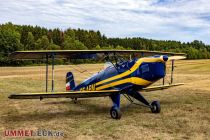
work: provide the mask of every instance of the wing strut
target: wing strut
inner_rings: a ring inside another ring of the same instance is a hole
[[[54,53],[52,53],[52,94],[54,91],[54,57],[55,59]]]
[[[163,85],[165,85],[165,75],[163,78]]]
[[[54,90],[54,67],[55,63],[54,65],[55,61],[54,63],[55,58],[55,54],[53,53],[49,56],[47,52],[46,54],[46,93],[48,93],[48,78],[49,72],[48,74],[49,70],[48,66],[49,64],[49,57],[53,58],[52,59],[52,87],[51,91],[53,94]]]
[[[167,73],[167,69],[166,66],[167,68],[166,63],[164,67],[165,74],[163,78],[162,84],[165,85],[165,78]]]
[[[172,60],[172,64],[171,73],[171,85],[173,82],[173,78],[174,66],[174,60]]]
[[[46,52],[46,94],[48,91],[48,54]]]

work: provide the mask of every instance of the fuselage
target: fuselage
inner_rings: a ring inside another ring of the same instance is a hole
[[[109,90],[114,89],[121,90],[126,88],[130,88],[141,89],[150,85],[165,76],[165,61],[167,61],[168,57],[166,56],[154,56],[152,57],[147,57],[138,59],[134,59],[130,61],[126,61],[113,65],[111,65],[103,70],[95,74],[89,78],[84,81],[73,89],[74,90],[78,90],[82,91],[84,90],[88,91],[101,90]]]

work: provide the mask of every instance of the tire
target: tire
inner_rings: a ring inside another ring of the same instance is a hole
[[[116,107],[112,107],[110,110],[110,114],[113,119],[120,119],[122,115],[122,114],[120,110],[121,109],[119,109]]]
[[[153,101],[151,104],[151,109],[152,113],[160,113],[161,109],[161,107],[159,101]]]
[[[71,98],[75,105],[77,102],[77,98]]]

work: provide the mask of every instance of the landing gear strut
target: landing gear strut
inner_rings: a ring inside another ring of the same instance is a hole
[[[160,113],[161,109],[159,101],[154,101],[150,104],[139,92],[133,91],[132,92],[128,92],[126,97],[126,95],[124,95],[131,103],[136,104],[138,103],[134,103],[132,99],[131,100],[130,96],[134,98],[144,104],[143,106],[146,107],[150,108],[152,113]],[[109,97],[112,99],[113,105],[111,109],[110,110],[110,114],[113,119],[120,119],[122,115],[122,114],[120,110],[120,94],[114,94]],[[140,105],[139,103],[138,105]]]
[[[119,94],[114,94],[109,97],[112,99],[113,105],[110,110],[110,114],[113,119],[120,119],[122,115],[121,111],[120,110],[120,94],[118,93]]]
[[[127,94],[130,96],[131,96],[137,100],[144,104],[144,106],[150,108],[153,114],[154,113],[160,113],[161,109],[161,107],[159,101],[154,101],[150,104],[139,92],[133,91]],[[129,98],[126,98],[130,101],[131,101],[132,104],[133,102],[134,101]]]

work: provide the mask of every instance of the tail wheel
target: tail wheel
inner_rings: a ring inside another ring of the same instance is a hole
[[[153,101],[151,104],[151,109],[152,113],[160,113],[161,109],[160,103],[157,101]]]
[[[120,110],[121,109],[119,109],[116,107],[112,107],[110,110],[110,114],[113,119],[120,119],[122,115],[122,114]]]
[[[71,98],[75,105],[77,102],[77,98]]]

